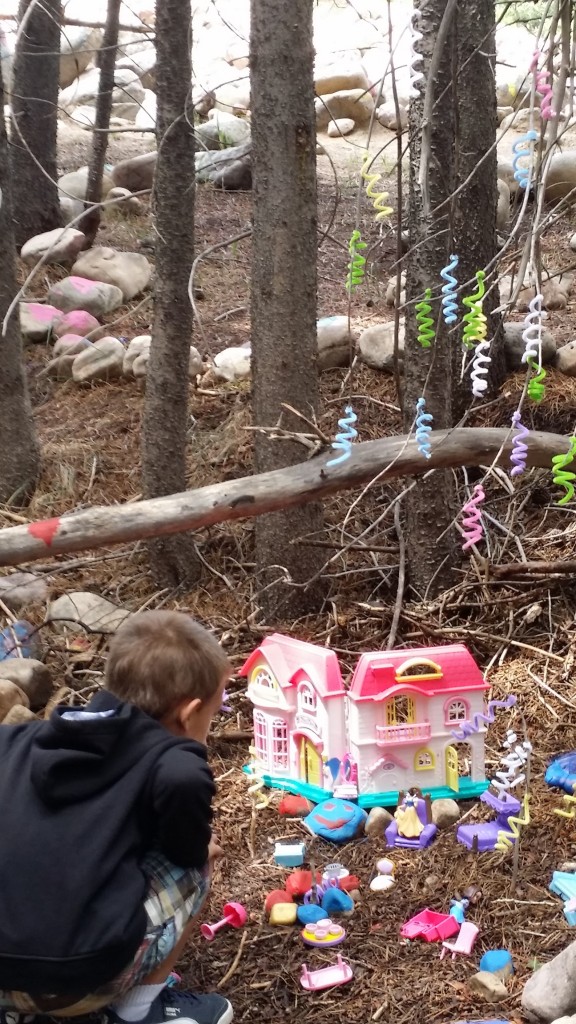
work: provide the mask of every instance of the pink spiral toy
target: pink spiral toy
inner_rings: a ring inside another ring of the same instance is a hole
[[[552,109],[552,101],[553,91],[549,82],[550,72],[544,68],[539,71],[537,65],[541,52],[537,49],[533,55],[533,59],[531,65],[530,70],[535,73],[536,79],[536,90],[541,96],[540,109],[542,120],[552,119],[556,114]]]
[[[479,507],[485,498],[485,493],[481,485],[479,484],[475,486],[472,498],[464,505],[463,510],[462,528],[464,536],[463,551],[467,550],[480,541],[484,535],[481,513]]]
[[[525,442],[525,438],[529,436],[529,431],[522,423],[519,411],[515,411],[512,418],[512,426],[517,432],[513,440],[513,447],[510,458],[513,467],[510,472],[511,477],[519,475],[525,471],[527,462],[527,455],[528,447]]]

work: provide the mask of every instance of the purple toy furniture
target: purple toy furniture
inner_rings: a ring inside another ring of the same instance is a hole
[[[488,790],[481,795],[480,800],[496,811],[496,819],[483,823],[460,826],[457,831],[457,840],[468,848],[476,852],[493,851],[499,831],[504,831],[509,835],[511,830],[508,824],[508,818],[519,813],[522,805],[519,800],[509,792],[501,798]],[[511,842],[515,841],[511,835]]]
[[[422,796],[420,792],[412,791],[416,795],[409,794],[407,800],[415,800],[415,811],[423,827],[419,837],[409,838],[399,833],[399,824],[395,818],[384,831],[388,847],[399,847],[413,849],[422,849],[428,847],[432,842],[437,832],[437,826],[430,821],[430,799]],[[402,810],[406,808],[406,803],[401,794],[401,801],[398,808]]]

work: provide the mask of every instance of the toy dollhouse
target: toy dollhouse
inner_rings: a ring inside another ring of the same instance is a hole
[[[489,786],[484,771],[484,721],[468,726],[464,743],[452,734],[463,735],[462,726],[484,712],[484,693],[488,686],[470,652],[462,645],[368,653],[361,655],[346,690],[335,652],[279,634],[271,634],[250,655],[240,672],[248,678],[247,694],[254,706],[253,770],[267,785],[320,802],[331,795],[357,800],[361,807],[396,804],[400,793],[414,786],[434,797],[451,796],[463,799],[479,796]]]

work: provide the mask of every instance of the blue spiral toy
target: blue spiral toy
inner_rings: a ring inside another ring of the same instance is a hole
[[[531,178],[533,159],[533,146],[539,137],[538,133],[534,130],[530,129],[514,143],[513,149],[514,157],[512,162],[514,177],[520,188],[525,189],[529,187]],[[520,159],[529,158],[529,163],[528,167],[520,166]]]
[[[458,283],[452,272],[458,265],[460,258],[456,255],[449,255],[450,262],[439,273],[446,283],[442,288],[442,305],[444,321],[448,325],[455,323],[457,320],[457,313],[458,309],[456,288]]]
[[[351,406],[347,406],[344,411],[345,415],[337,422],[340,430],[332,444],[333,449],[342,453],[326,463],[327,467],[339,464],[351,456],[352,444],[357,437],[358,433],[354,426],[357,421],[357,417]]]
[[[415,437],[419,451],[424,457],[429,459],[431,456],[431,451],[430,436],[432,428],[433,416],[425,411],[426,404],[424,397],[420,397],[416,404],[416,430]]]

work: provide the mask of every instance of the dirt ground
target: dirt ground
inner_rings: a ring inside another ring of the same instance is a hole
[[[531,821],[522,834],[517,882],[512,883],[510,859],[497,854],[473,855],[457,844],[453,827],[422,853],[393,852],[398,885],[386,895],[369,892],[377,859],[385,853],[384,839],[359,839],[339,849],[307,835],[299,821],[286,821],[277,814],[278,793],[265,811],[253,812],[241,766],[248,760],[248,739],[251,717],[241,678],[229,687],[232,712],[218,717],[211,742],[212,763],[219,785],[215,828],[227,855],[217,870],[207,917],[214,921],[226,899],[242,901],[249,911],[249,924],[240,932],[225,930],[210,947],[198,937],[181,966],[185,982],[200,988],[218,988],[234,1002],[237,1021],[277,1024],[288,1018],[304,1024],[332,1024],[339,1021],[448,1024],[464,1017],[501,1016],[520,1022],[519,992],[534,966],[560,951],[573,936],[563,917],[561,901],[547,891],[552,871],[576,855],[575,823],[552,813],[561,797],[544,786],[543,773],[551,756],[576,745],[574,658],[576,588],[570,572],[545,578],[519,574],[510,580],[486,579],[476,562],[463,561],[456,585],[438,601],[402,604],[395,646],[466,642],[488,674],[494,698],[516,693],[519,712],[501,714],[488,736],[488,771],[495,769],[505,728],[510,724],[532,741]],[[27,517],[37,519],[93,505],[133,500],[139,496],[139,429],[143,385],[129,380],[84,388],[49,381],[41,373],[50,355],[42,345],[26,350],[36,420],[44,455],[43,477]],[[53,595],[75,589],[91,589],[134,610],[146,607],[183,607],[217,630],[236,670],[271,627],[257,620],[251,522],[216,526],[197,537],[206,572],[193,593],[158,591],[149,575],[142,545],[136,544],[29,567],[48,576]],[[283,626],[290,634],[335,648],[347,673],[361,652],[385,648],[390,633],[398,583],[399,548],[391,517],[340,556],[343,521],[352,542],[378,517],[403,484],[394,482],[358,493],[342,494],[327,501],[325,535],[314,540],[325,548],[328,598],[323,612]],[[330,953],[305,951],[297,928],[271,928],[263,915],[264,894],[281,885],[286,872],[272,863],[274,840],[305,836],[318,868],[338,859],[361,878],[360,895],[341,954],[354,966],[354,982],[332,992],[308,995],[298,986],[301,963],[316,968],[334,958]],[[496,474],[487,483],[487,506],[495,522],[488,554],[493,565],[519,559],[575,559],[576,529],[572,507],[558,508],[549,473],[533,470],[511,491]],[[190,447],[189,487],[251,473],[249,386],[208,380],[190,391],[195,424]],[[248,339],[250,240],[216,250],[200,263],[197,282],[203,295],[194,341],[205,355]],[[327,233],[319,254],[319,316],[347,313],[346,245],[356,221],[357,185],[340,164],[339,190],[321,170],[320,221]],[[348,381],[346,370],[331,370],[322,376],[321,429],[332,438],[343,399],[353,395],[362,440],[402,431],[392,378],[362,367]],[[400,941],[400,924],[424,906],[440,911],[471,882],[480,886],[482,897],[469,916],[482,930],[472,959],[439,962],[438,946]],[[104,637],[60,637],[42,629],[45,656],[63,687],[60,698],[83,703],[98,684],[107,651]],[[352,296],[351,318],[364,325],[392,317],[383,297],[395,244],[362,207],[362,232],[371,247],[366,285]],[[197,193],[196,248],[201,251],[242,231],[250,222],[250,195],[219,193],[200,187]],[[494,1012],[470,993],[465,983],[485,949],[504,946],[512,951],[517,973],[508,984],[509,998]],[[576,384],[550,370],[546,402],[530,410],[527,426],[570,433],[576,420]],[[99,242],[153,254],[153,231],[147,215],[127,221],[117,214],[103,223]],[[508,425],[525,380],[522,373],[511,376],[494,402],[470,420],[469,425]],[[553,270],[572,262],[567,240],[576,228],[568,216],[544,242],[544,258]],[[576,336],[574,309],[550,314],[549,327],[565,342]],[[151,307],[144,307],[116,329],[128,338],[148,331]],[[87,134],[66,152],[63,171],[82,163]],[[111,161],[143,144],[122,137],[112,142]],[[486,816],[480,804],[462,807],[471,822]],[[3,527],[21,520],[12,510],[0,512]],[[39,296],[52,270],[34,286]]]

